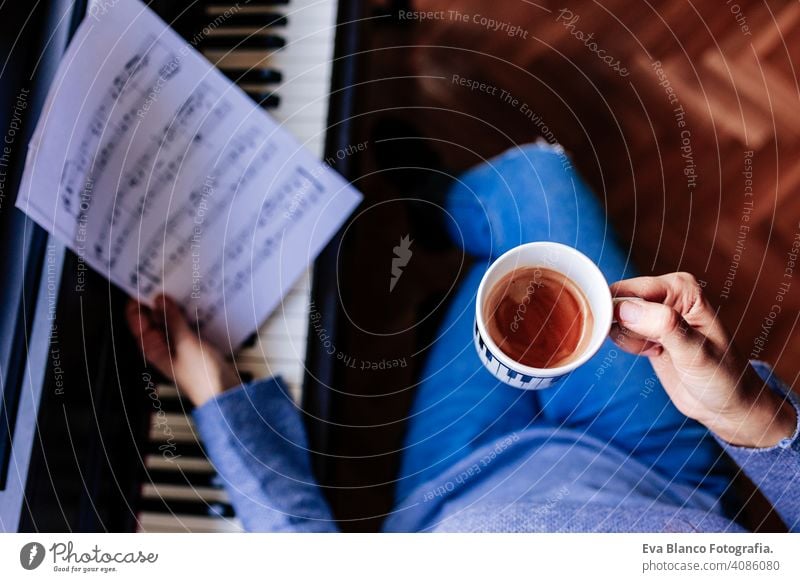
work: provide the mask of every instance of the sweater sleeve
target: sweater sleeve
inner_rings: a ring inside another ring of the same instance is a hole
[[[764,494],[784,521],[790,531],[800,532],[800,498],[797,494],[800,483],[800,398],[774,374],[770,366],[763,362],[753,360],[752,365],[769,387],[790,401],[799,417],[793,434],[772,447],[766,448],[754,448],[735,446],[718,439],[725,450]]]
[[[243,385],[205,403],[194,411],[193,416],[208,455],[223,481],[235,511],[248,531],[302,531],[307,532],[336,531],[336,526],[328,505],[312,474],[306,436],[299,412],[280,378],[271,378]]]

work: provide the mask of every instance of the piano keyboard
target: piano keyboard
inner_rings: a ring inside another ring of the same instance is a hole
[[[337,8],[335,0],[253,0],[239,7],[211,0],[205,3],[205,19],[208,23],[201,36],[190,40],[205,56],[263,107],[316,156],[323,157]],[[146,473],[142,493],[138,532],[224,532],[242,530],[218,478],[206,457],[192,423],[188,401],[181,399],[173,386],[163,385],[158,388],[159,402],[167,417],[152,418],[148,449],[145,454]],[[303,376],[310,297],[310,276],[308,271],[297,283],[280,306],[233,359],[244,381],[278,374],[283,377],[294,399],[299,402]]]

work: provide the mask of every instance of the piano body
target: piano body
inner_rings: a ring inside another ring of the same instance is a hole
[[[34,4],[15,3],[2,9],[3,70],[0,120],[11,136],[2,160],[2,300],[2,387],[0,447],[0,531],[237,531],[240,527],[189,420],[190,405],[179,398],[176,390],[145,368],[126,332],[121,310],[126,298],[13,207],[27,145],[58,62],[80,20],[95,11],[113,9],[113,2],[54,1]],[[331,86],[351,87],[352,58],[334,59],[334,53],[352,54],[354,40],[351,23],[359,3],[338,6],[335,0],[254,0],[244,3],[209,1],[188,3],[156,0],[149,5],[320,158],[347,145],[351,89],[331,93]],[[326,415],[313,388],[302,392],[312,278],[310,272],[297,283],[282,305],[235,358],[244,379],[281,374],[296,399],[321,419]],[[314,293],[317,304],[328,304],[326,279],[331,269],[322,267]],[[346,172],[347,160],[337,160],[339,172]],[[324,382],[323,372],[315,370],[315,380]],[[325,323],[332,329],[332,311]]]

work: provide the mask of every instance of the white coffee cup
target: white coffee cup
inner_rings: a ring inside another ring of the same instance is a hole
[[[608,335],[613,320],[613,302],[607,281],[595,263],[576,249],[559,243],[547,242],[532,242],[511,249],[498,258],[485,273],[478,288],[474,332],[474,342],[480,358],[487,369],[499,380],[511,386],[523,389],[541,389],[550,387],[573,370],[581,366],[597,352]],[[548,368],[536,368],[519,363],[502,351],[489,335],[484,317],[484,305],[490,292],[498,281],[514,270],[528,267],[541,267],[561,273],[573,281],[586,297],[592,313],[590,335],[581,352],[564,365]]]

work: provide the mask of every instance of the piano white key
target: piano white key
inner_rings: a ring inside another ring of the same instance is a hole
[[[293,324],[286,326],[263,326],[256,336],[262,341],[286,341],[296,345],[304,345],[306,340],[306,334],[300,332],[299,328],[296,328]],[[249,348],[243,348],[242,351]]]
[[[257,337],[270,333],[279,335],[284,337],[295,336],[304,337],[306,329],[300,330],[307,327],[308,321],[308,311],[304,312],[297,312],[285,314],[276,311],[256,332]],[[246,345],[240,351],[247,349]]]
[[[177,389],[174,385],[168,384],[158,384],[156,387],[156,393],[159,399],[178,399],[178,393]]]
[[[304,316],[307,314],[309,305],[309,297],[305,294],[293,294],[288,295],[283,298],[273,314],[272,317],[274,319],[276,315],[289,317],[297,315]]]
[[[150,438],[151,442],[164,442],[171,439],[179,443],[191,443],[199,440],[189,416],[179,413],[166,413],[162,416],[153,415],[150,428]]]
[[[300,275],[292,288],[299,290],[301,289],[310,290],[311,286],[311,279],[310,274],[306,272]]]
[[[293,360],[298,359],[302,360],[305,353],[306,344],[304,338],[300,341],[272,335],[274,336],[269,337],[261,336],[254,346],[241,351],[236,360],[238,362],[242,362],[250,359],[254,359],[258,360],[266,358],[278,360]]]
[[[291,124],[300,122],[304,122],[303,127],[306,138],[315,136],[317,134],[312,134],[313,129],[310,121],[319,118],[324,117],[327,111],[327,102],[315,101],[303,102],[297,99],[284,98],[280,91],[278,93],[281,98],[281,104],[274,112],[275,119],[285,124]],[[323,132],[325,128],[320,128],[319,133]]]
[[[160,455],[151,455],[145,456],[145,465],[148,470],[169,470],[189,472],[195,471],[200,472],[206,472],[214,468],[206,458],[181,456],[181,457],[166,458]]]
[[[229,499],[225,491],[222,489],[207,487],[193,487],[189,485],[172,485],[145,483],[142,489],[142,497],[149,499],[170,499],[190,501],[196,501],[199,503],[228,503]]]
[[[233,519],[174,515],[152,512],[143,512],[139,517],[139,523],[137,531],[141,533],[166,533],[187,532],[210,533],[236,533],[244,531],[240,521]]]

